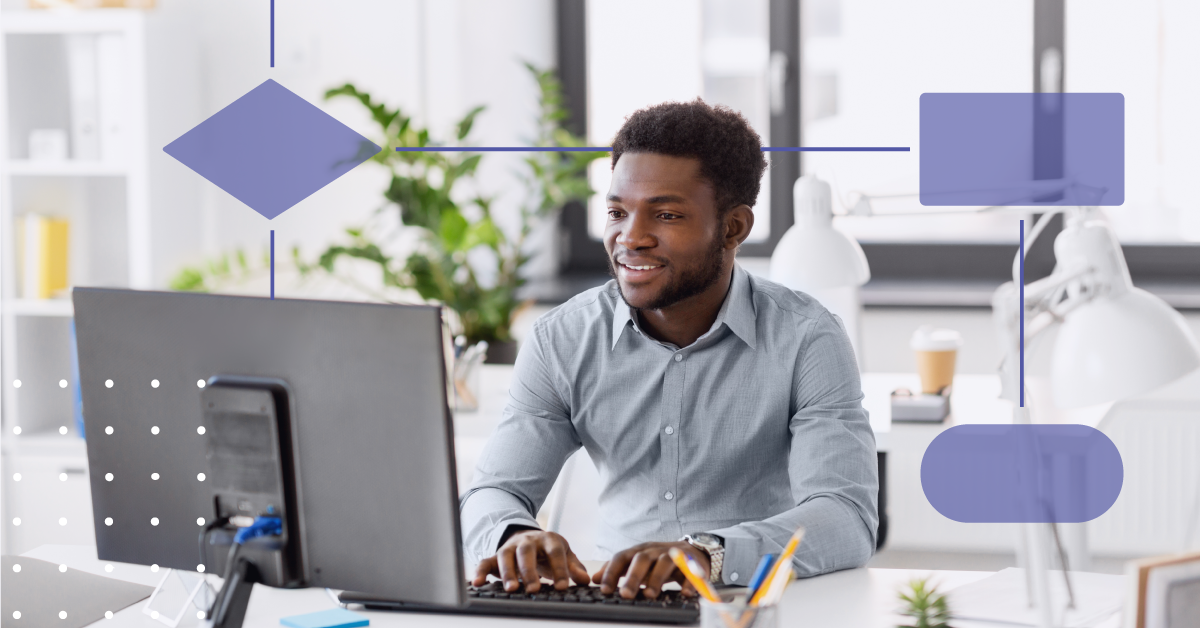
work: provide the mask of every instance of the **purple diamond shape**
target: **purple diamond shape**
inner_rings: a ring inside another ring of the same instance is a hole
[[[269,79],[166,146],[164,151],[267,218],[272,219],[379,152],[380,147],[274,81]]]

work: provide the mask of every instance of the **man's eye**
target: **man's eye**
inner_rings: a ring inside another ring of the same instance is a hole
[[[621,210],[613,209],[608,209],[608,216],[613,219],[618,219],[622,217],[623,213]]]
[[[666,220],[673,220],[679,218],[679,216],[671,213],[664,213],[659,213],[659,217]]]

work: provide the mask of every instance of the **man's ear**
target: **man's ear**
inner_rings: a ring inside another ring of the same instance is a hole
[[[729,211],[724,219],[725,234],[724,249],[736,249],[748,238],[754,223],[754,215],[751,207],[745,204],[740,204]]]

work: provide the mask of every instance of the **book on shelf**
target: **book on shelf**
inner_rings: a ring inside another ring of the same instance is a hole
[[[20,297],[26,299],[45,299],[60,296],[68,289],[69,235],[69,222],[65,219],[28,213],[17,218],[16,233],[17,237],[18,287]]]

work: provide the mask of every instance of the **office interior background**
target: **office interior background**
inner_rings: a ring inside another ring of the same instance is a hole
[[[538,134],[538,85],[524,64],[558,71],[569,115],[563,124],[594,146],[606,146],[627,114],[648,104],[699,97],[738,109],[773,146],[910,146],[911,153],[775,153],[757,207],[755,229],[738,258],[749,271],[767,276],[775,246],[792,221],[792,185],[804,173],[831,183],[836,226],[862,244],[873,278],[858,290],[862,306],[855,332],[861,371],[908,379],[917,367],[908,340],[921,324],[952,328],[962,333],[957,394],[974,394],[976,406],[998,407],[995,378],[1002,354],[991,314],[991,295],[1010,275],[1022,217],[1032,224],[1038,209],[956,213],[918,203],[919,95],[928,92],[1121,92],[1125,99],[1125,203],[1102,210],[1121,242],[1135,284],[1166,300],[1200,335],[1200,203],[1196,191],[1200,138],[1200,5],[1188,0],[1005,1],[885,0],[356,0],[276,3],[274,67],[270,67],[268,3],[237,0],[157,0],[147,9],[46,10],[24,0],[1,3],[4,159],[2,165],[3,365],[3,553],[16,554],[46,543],[93,544],[86,455],[73,416],[69,298],[30,292],[16,246],[32,215],[66,221],[68,284],[170,289],[182,272],[245,254],[248,267],[210,280],[216,291],[266,296],[269,280],[262,261],[273,229],[279,258],[275,288],[277,297],[418,300],[416,293],[384,287],[378,265],[341,259],[333,272],[302,272],[291,256],[311,265],[325,248],[348,240],[346,229],[366,226],[398,257],[417,244],[382,198],[390,173],[373,162],[361,165],[270,222],[163,152],[161,148],[267,79],[273,79],[369,138],[378,132],[364,109],[351,99],[324,99],[325,90],[351,83],[410,116],[439,142],[455,143],[455,122],[475,106],[484,105],[469,136],[475,146],[523,146]],[[1127,469],[1124,493],[1112,510],[1086,526],[1094,570],[1119,573],[1128,558],[1200,548],[1195,512],[1200,493],[1200,374],[1117,404],[1066,412],[1046,406],[1034,420],[1100,420],[1121,449]],[[1003,526],[952,523],[932,510],[920,490],[918,470],[924,446],[940,427],[892,425],[888,447],[889,535],[872,566],[991,570],[1015,564],[1013,533]],[[602,194],[554,210],[533,225],[522,297],[532,303],[512,324],[517,341],[535,317],[608,276],[598,236],[604,221]],[[128,39],[112,68],[117,87],[99,86],[100,115],[120,122],[101,129],[100,148],[84,155],[73,129],[79,97],[70,36],[93,31],[115,32]],[[520,154],[488,153],[467,190],[493,197],[492,214],[501,229],[516,234],[525,197]],[[460,463],[478,453],[488,418],[503,401],[507,365],[483,365],[479,410],[459,412]],[[1029,253],[1029,280],[1050,273],[1059,216]],[[586,504],[592,484],[579,479],[562,489],[567,504]],[[591,186],[602,193],[608,186],[608,159],[599,159],[587,170]],[[484,250],[468,254],[485,284],[494,265]],[[872,197],[876,217],[846,216],[864,195]],[[586,547],[587,527],[577,522],[571,539]],[[559,513],[564,527],[582,517]]]

